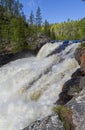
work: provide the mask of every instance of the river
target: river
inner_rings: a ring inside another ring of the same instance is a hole
[[[63,42],[57,42],[59,43],[51,44],[53,43],[48,43],[42,47],[37,56],[35,57],[24,58],[13,61],[5,65],[0,68],[0,130],[20,130],[26,127],[27,126],[32,122],[36,120],[44,117],[52,113],[52,107],[53,109],[54,104],[58,99],[59,98],[59,94],[62,90],[63,85],[66,81],[70,79],[72,74],[79,66],[77,62],[74,57],[74,53],[76,49],[79,45],[81,43],[70,44],[67,46],[63,46]]]

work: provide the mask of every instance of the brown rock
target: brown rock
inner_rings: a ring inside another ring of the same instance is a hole
[[[78,62],[81,68],[82,75],[85,75],[85,48],[78,48],[75,53],[75,58]]]
[[[80,59],[81,61],[81,65],[80,63],[82,73],[85,74],[85,53],[83,53]]]

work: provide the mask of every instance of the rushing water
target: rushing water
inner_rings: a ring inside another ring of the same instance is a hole
[[[57,101],[59,93],[62,91],[63,84],[68,80],[71,78],[71,74],[79,67],[74,57],[74,53],[79,44],[71,44],[63,49],[62,50],[61,52],[52,54],[54,53],[51,52],[57,52],[57,51],[62,44],[61,41],[60,43],[56,43],[54,44],[48,43],[42,47],[40,51],[37,56],[38,57],[25,58],[14,61],[0,68],[0,130],[20,130],[24,128],[29,124],[34,121],[45,116],[46,116],[52,112],[52,106],[53,108],[55,102]]]

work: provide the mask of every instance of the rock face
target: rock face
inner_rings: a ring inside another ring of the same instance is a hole
[[[51,39],[49,37],[43,34],[41,34],[39,33],[36,39],[32,37],[26,39],[27,44],[30,45],[33,43],[35,44],[35,46],[33,50],[36,52],[34,53],[38,53],[39,49],[49,41]]]
[[[81,70],[83,75],[85,75],[85,48],[78,48],[75,53],[75,57],[79,64],[80,64]]]
[[[37,47],[40,48],[50,40],[49,37],[48,37],[44,35],[39,34],[37,39],[36,42]]]
[[[65,104],[70,100],[76,95],[83,89],[83,86],[85,82],[84,81],[85,77],[82,76],[82,73],[80,69],[77,69],[76,72],[73,73],[70,80],[67,81],[63,86],[62,91],[59,96],[59,101],[58,99],[57,104],[65,105],[63,104]]]
[[[62,123],[59,119],[57,114],[53,114],[41,120],[36,121],[24,129],[22,130],[65,130]]]
[[[73,98],[71,101],[66,104],[66,106],[72,109],[73,113],[73,123],[74,123],[76,127],[75,126],[75,130],[85,130],[85,88],[80,92],[80,94],[76,96],[78,97]]]
[[[75,57],[78,62],[80,66],[80,69],[76,70],[77,71],[73,73],[70,80],[65,83],[63,87],[62,91],[59,96],[59,100],[56,102],[59,104],[63,104],[61,105],[65,104],[70,100],[84,88],[85,84],[85,48],[78,48],[75,53]]]

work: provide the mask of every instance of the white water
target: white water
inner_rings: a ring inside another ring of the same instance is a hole
[[[20,130],[24,128],[29,124],[34,121],[47,115],[51,113],[52,108],[57,100],[59,94],[62,90],[63,85],[67,80],[71,78],[71,74],[79,67],[77,63],[74,58],[74,54],[76,47],[77,49],[78,44],[73,44],[69,46],[64,50],[60,53],[48,57],[44,57],[49,54],[55,49],[61,45],[62,43],[51,44],[49,43],[44,46],[41,49],[37,57],[25,58],[17,60],[6,65],[0,68],[0,130]]]

